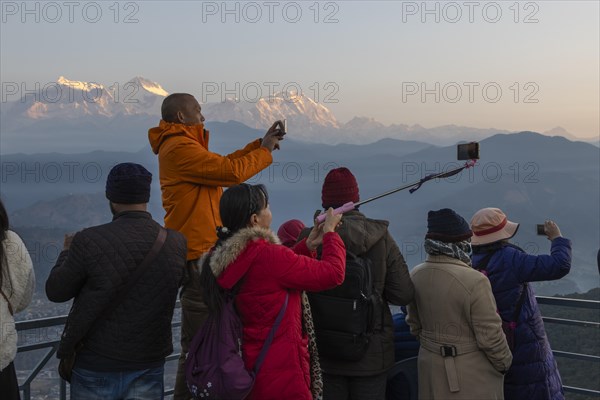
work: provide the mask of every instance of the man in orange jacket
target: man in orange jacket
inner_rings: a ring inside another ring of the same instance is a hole
[[[221,225],[219,203],[224,187],[240,184],[272,164],[272,151],[279,148],[279,143],[285,133],[281,130],[279,121],[274,123],[263,138],[251,142],[242,149],[225,156],[208,151],[209,132],[204,129],[204,119],[199,102],[191,95],[183,93],[174,93],[165,98],[161,106],[162,119],[157,127],[150,129],[148,135],[153,152],[158,155],[159,165],[159,173],[163,205],[166,212],[165,219],[165,227],[183,232],[188,242],[188,270],[181,294],[182,315],[181,338],[182,349],[177,372],[174,396],[175,400],[192,399],[185,382],[184,362],[191,339],[207,317],[208,311],[203,301],[199,280],[199,273],[195,267],[197,259],[213,246],[217,239],[216,227]]]

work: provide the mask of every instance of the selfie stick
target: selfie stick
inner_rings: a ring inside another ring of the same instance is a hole
[[[455,175],[464,169],[472,167],[476,164],[476,160],[473,159],[466,162],[462,167],[446,172],[428,175],[416,182],[409,184],[400,187],[362,201],[356,203],[352,202],[349,202],[333,210],[334,214],[340,214],[354,209],[359,206],[381,198],[405,189],[410,188],[409,192],[412,193],[420,188],[423,183],[436,178],[446,178]],[[322,223],[325,220],[326,214],[322,212],[316,219],[318,223]]]

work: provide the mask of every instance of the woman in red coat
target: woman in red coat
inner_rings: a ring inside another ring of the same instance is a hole
[[[289,292],[287,308],[255,381],[253,389],[247,399],[278,399],[310,400],[318,394],[311,390],[311,377],[306,324],[312,325],[312,321],[303,321],[303,300],[302,291],[320,291],[332,288],[343,282],[345,270],[345,247],[339,236],[334,231],[342,217],[329,210],[325,222],[313,229],[309,237],[290,249],[282,245],[276,235],[270,230],[271,216],[266,189],[261,185],[242,184],[229,188],[223,195],[220,202],[220,214],[224,226],[219,228],[219,241],[206,257],[201,259],[203,285],[206,289],[205,300],[211,312],[218,312],[223,299],[223,289],[236,291],[235,304],[244,327],[242,350],[246,368],[252,370],[265,340]],[[321,243],[323,247],[322,259],[317,261],[315,250]]]

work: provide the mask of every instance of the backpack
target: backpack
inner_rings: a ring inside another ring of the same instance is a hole
[[[195,399],[216,399],[239,400],[246,398],[252,389],[257,375],[287,307],[289,293],[286,293],[286,298],[263,346],[252,371],[246,369],[242,354],[243,325],[234,305],[234,298],[231,294],[227,294],[220,313],[216,314],[211,313],[204,324],[195,335],[190,345],[185,364],[185,373],[188,389]]]
[[[321,356],[342,361],[357,361],[363,358],[367,350],[374,323],[374,311],[381,300],[373,288],[371,265],[371,260],[359,257],[347,251],[346,256],[346,263],[345,278],[342,284],[335,288],[320,292],[308,293],[309,300],[313,317],[318,351]]]
[[[501,318],[502,324],[502,329],[505,335],[509,349],[513,352],[516,346],[515,339],[515,333],[517,324],[527,292],[528,284],[524,283],[512,317],[511,321],[506,321]],[[489,262],[495,252],[489,252],[480,262],[477,267],[473,267],[482,273],[488,278],[487,267]]]

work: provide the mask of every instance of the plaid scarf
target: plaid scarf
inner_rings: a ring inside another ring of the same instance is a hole
[[[454,243],[448,243],[430,239],[425,239],[424,246],[426,253],[433,256],[440,255],[448,256],[459,260],[471,266],[471,260],[470,255],[472,250],[470,241],[462,241]]]

